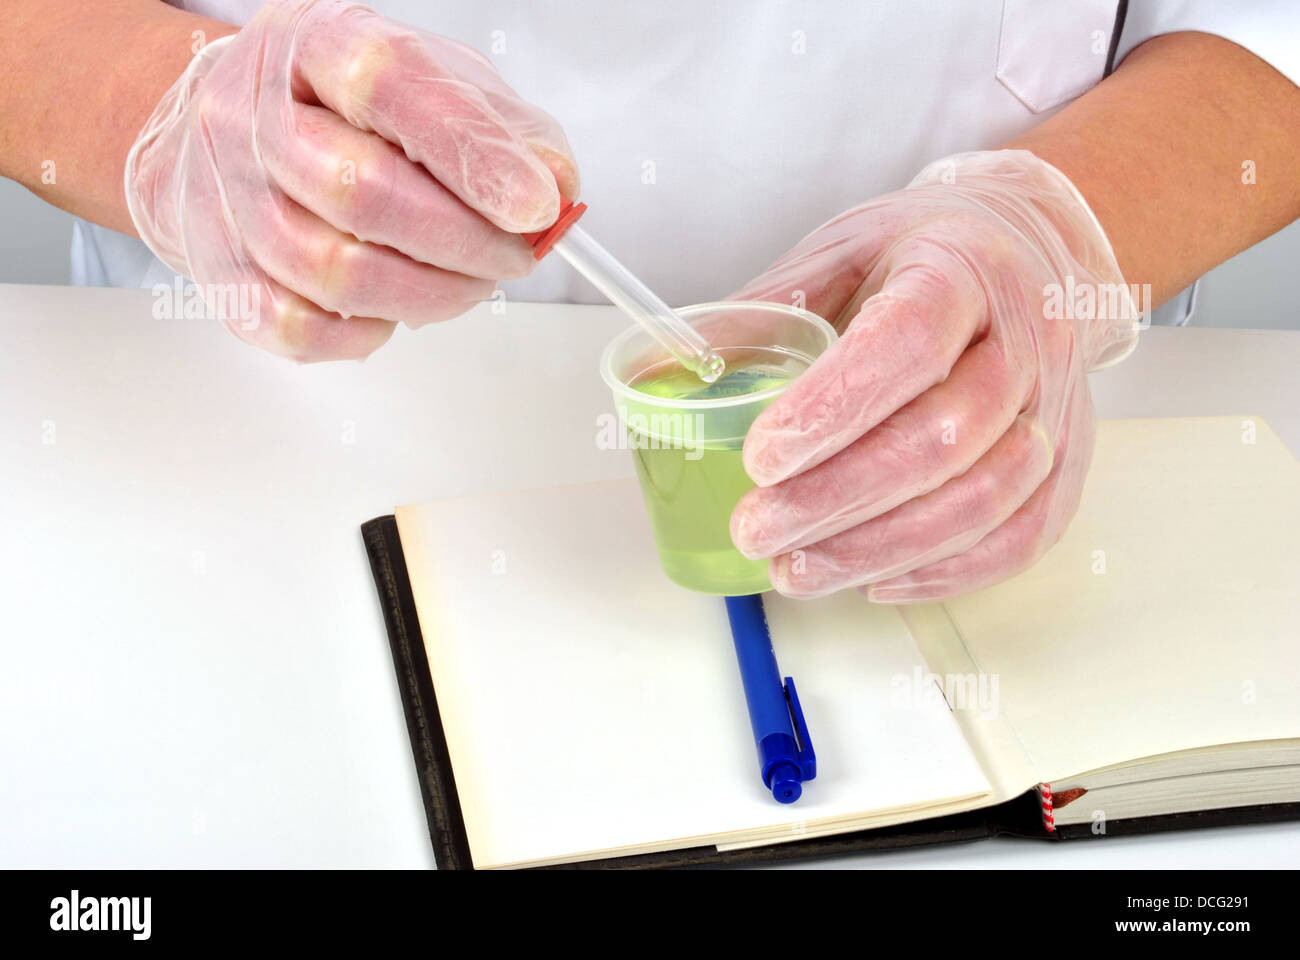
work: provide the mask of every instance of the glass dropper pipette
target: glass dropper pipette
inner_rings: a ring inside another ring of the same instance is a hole
[[[554,225],[542,232],[524,235],[534,247],[534,255],[539,260],[553,248],[613,304],[637,321],[666,351],[706,383],[714,383],[725,371],[725,363],[705,339],[594,239],[575,223],[587,209],[585,203],[574,204],[566,198]]]

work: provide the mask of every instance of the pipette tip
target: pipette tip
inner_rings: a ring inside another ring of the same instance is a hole
[[[726,367],[725,362],[722,357],[715,352],[709,351],[700,361],[694,371],[704,383],[712,384],[717,381],[725,371]]]

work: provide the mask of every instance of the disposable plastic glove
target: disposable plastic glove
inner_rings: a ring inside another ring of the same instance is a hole
[[[803,290],[808,307],[842,330],[842,338],[754,422],[744,443],[744,465],[757,485],[735,508],[731,529],[735,545],[750,558],[772,557],[771,582],[783,594],[809,598],[857,585],[875,602],[902,603],[942,598],[991,584],[1026,568],[1061,536],[1079,501],[1093,446],[1094,422],[1086,372],[1126,357],[1136,344],[1139,316],[1103,230],[1078,191],[1060,171],[1024,150],[959,154],[926,167],[907,187],[844,213],[808,236],[736,297],[789,302]]]
[[[200,285],[245,284],[243,303],[256,302],[255,316],[222,316],[228,327],[244,340],[298,361],[365,357],[388,339],[397,321],[414,327],[458,315],[492,294],[497,280],[525,275],[535,263],[522,234],[549,226],[559,212],[560,194],[577,195],[577,170],[564,134],[552,117],[517,97],[482,55],[452,40],[399,24],[355,3],[272,0],[236,35],[205,46],[158,106],[130,151],[125,180],[130,213],[141,237],[164,262]]]

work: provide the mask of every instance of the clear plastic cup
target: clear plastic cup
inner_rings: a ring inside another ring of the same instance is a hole
[[[696,592],[728,596],[751,594],[770,589],[766,560],[747,560],[732,544],[729,530],[731,513],[742,494],[753,486],[743,468],[741,453],[745,434],[755,418],[837,338],[833,327],[813,313],[784,304],[757,301],[703,303],[675,311],[700,332],[724,359],[728,369],[716,383],[706,385],[670,356],[639,326],[625,331],[610,343],[601,358],[601,375],[613,392],[622,438],[632,452],[664,573],[675,582]]]

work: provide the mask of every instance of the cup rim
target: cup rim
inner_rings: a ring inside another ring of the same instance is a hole
[[[601,377],[614,394],[643,405],[664,408],[699,410],[719,409],[753,403],[776,397],[788,387],[791,381],[753,393],[736,396],[702,399],[683,398],[679,399],[655,397],[637,390],[616,377],[612,371],[612,359],[615,352],[629,340],[638,335],[649,336],[641,326],[633,325],[616,336],[604,349],[600,362]],[[762,300],[726,300],[699,303],[673,309],[677,313],[685,317],[719,310],[745,308],[764,310],[802,319],[827,337],[827,350],[837,340],[837,333],[827,321],[815,313],[789,304]]]

